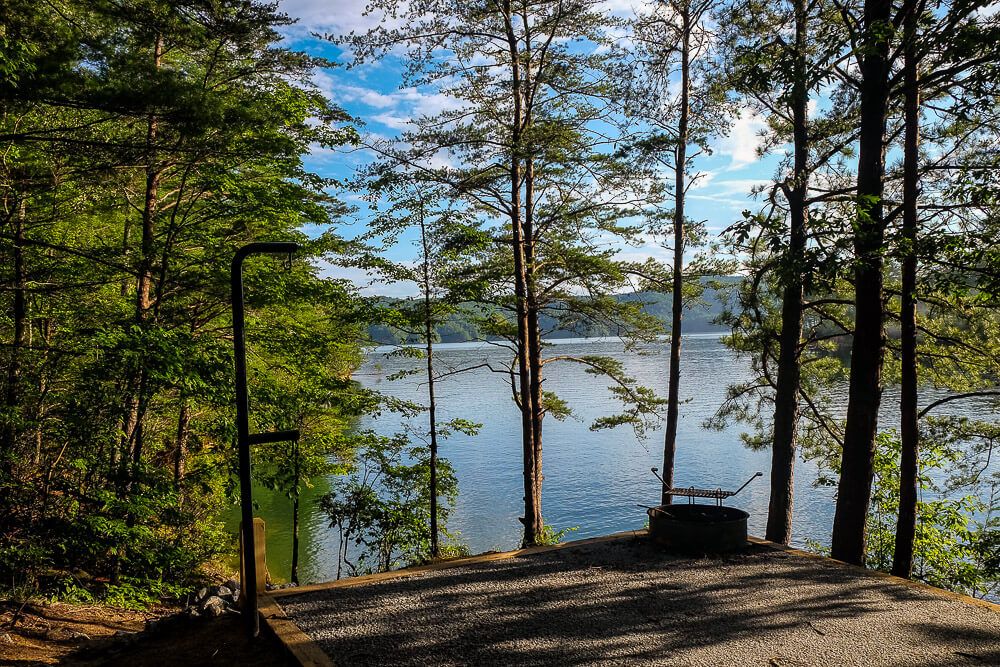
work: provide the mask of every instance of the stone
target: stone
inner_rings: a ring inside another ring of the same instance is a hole
[[[211,618],[220,616],[225,613],[225,608],[221,605],[212,605],[204,608],[204,615]]]
[[[232,590],[227,586],[223,585],[218,588],[216,595],[224,599],[232,595]]]
[[[225,601],[219,597],[214,595],[209,597],[201,603],[201,611],[205,616],[215,617],[221,615],[225,609]]]
[[[230,578],[223,584],[229,589],[234,592],[238,591],[240,587],[239,583],[235,578]]]
[[[197,592],[195,596],[195,602],[199,602],[208,597],[208,588],[202,587]]]

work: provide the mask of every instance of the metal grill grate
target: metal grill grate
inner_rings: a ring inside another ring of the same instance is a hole
[[[665,493],[671,496],[684,496],[688,497],[689,503],[693,503],[695,498],[711,498],[716,500],[717,505],[721,505],[723,500],[736,495],[745,488],[757,477],[762,476],[762,472],[757,472],[751,478],[735,491],[724,490],[720,488],[712,489],[708,489],[693,487],[680,488],[678,487],[673,487],[665,489]],[[652,472],[662,482],[663,480],[658,474],[657,468],[651,468]]]

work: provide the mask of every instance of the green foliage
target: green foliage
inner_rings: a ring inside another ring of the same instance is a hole
[[[414,445],[406,435],[384,436],[364,431],[352,437],[357,448],[352,471],[334,482],[332,491],[320,499],[320,506],[339,535],[338,579],[344,566],[351,576],[388,570],[429,561],[431,545],[429,526],[430,501],[429,494],[429,460],[427,447]],[[438,458],[438,523],[440,531],[454,543],[442,553],[463,554],[463,549],[447,531],[446,525],[458,493],[457,479],[447,459]],[[466,424],[456,424],[455,428],[464,428]]]
[[[939,484],[939,477],[965,456],[964,452],[934,439],[925,438],[922,445],[919,485],[923,499],[917,505],[917,527],[914,546],[914,577],[936,586],[979,597],[994,595],[1000,590],[1000,572],[997,549],[1000,532],[1000,506],[997,493],[999,480],[993,480],[993,491],[985,498],[973,493],[952,498]],[[875,476],[868,525],[867,567],[891,572],[899,501],[899,468],[900,442],[894,430],[879,434],[875,458]]]
[[[543,526],[537,541],[537,546],[550,546],[559,544],[563,542],[566,536],[578,530],[578,526],[557,529],[547,524]]]
[[[346,208],[329,194],[333,182],[305,170],[301,157],[315,146],[336,147],[357,139],[347,114],[327,101],[310,81],[316,68],[329,63],[286,48],[279,31],[291,22],[272,5],[251,0],[94,2],[75,0],[36,3],[19,0],[7,4],[0,36],[0,216],[4,290],[0,299],[2,383],[0,415],[0,580],[5,586],[137,606],[177,592],[205,561],[233,548],[218,519],[233,493],[232,368],[229,269],[236,247],[259,240],[297,240],[304,252],[289,270],[267,259],[247,263],[248,342],[253,412],[260,428],[299,426],[303,432],[298,481],[287,479],[290,451],[256,451],[275,465],[261,468],[261,480],[294,493],[300,482],[326,470],[326,453],[351,416],[372,402],[347,379],[360,358],[353,292],[348,286],[319,278],[316,260],[344,245],[328,230]],[[307,225],[317,231],[311,239],[300,231]]]

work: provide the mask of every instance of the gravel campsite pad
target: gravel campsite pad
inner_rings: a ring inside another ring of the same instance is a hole
[[[608,664],[679,665],[1000,665],[1000,612],[911,587],[821,559],[787,553],[756,544],[743,554],[711,559],[671,558],[641,538],[628,538],[427,572],[422,575],[304,593],[278,599],[285,613],[339,665],[585,665]]]

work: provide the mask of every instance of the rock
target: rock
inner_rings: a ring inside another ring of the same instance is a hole
[[[226,606],[225,601],[220,597],[214,595],[209,597],[201,603],[200,608],[202,613],[207,616],[214,617],[221,615],[224,611]]]
[[[114,633],[114,638],[123,646],[129,646],[135,643],[139,640],[139,633],[125,630],[119,630]]]
[[[231,597],[233,592],[228,586],[223,585],[218,588],[216,595],[224,599]]]
[[[216,617],[220,616],[226,612],[225,608],[221,605],[212,605],[207,607],[203,611],[205,616],[210,617]]]
[[[204,587],[198,590],[195,596],[195,601],[196,603],[200,602],[208,596],[208,589]]]
[[[195,619],[200,618],[201,614],[197,608],[192,606],[186,609],[184,613],[185,613],[187,617],[191,619]]]
[[[90,636],[84,633],[75,631],[70,631],[69,636],[70,640],[75,641],[90,641]]]
[[[234,605],[235,605],[239,602],[240,596],[240,591],[241,590],[237,589],[233,592],[231,600]]]
[[[235,579],[231,578],[225,582],[224,586],[225,586],[234,592],[238,591],[240,587],[239,582]]]

